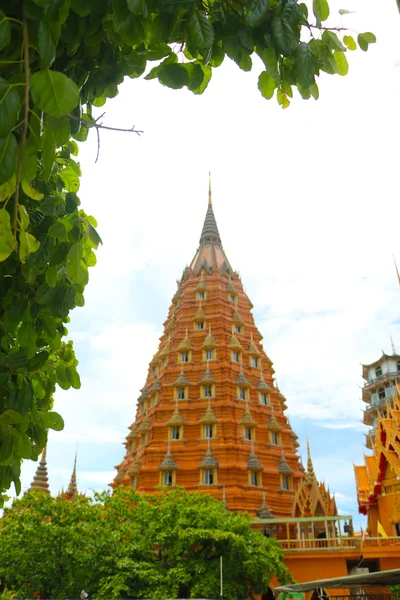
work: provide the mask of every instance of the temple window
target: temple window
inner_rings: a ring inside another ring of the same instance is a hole
[[[242,362],[241,361],[241,353],[237,351],[232,351],[232,361],[238,363]]]
[[[238,387],[238,395],[239,399],[244,400],[248,399],[247,398],[247,389],[244,387]]]
[[[251,427],[246,426],[245,429],[244,434],[245,434],[244,436],[246,440],[251,441],[254,439],[254,435],[253,428]]]
[[[258,368],[259,366],[259,359],[256,357],[251,357],[251,366],[255,368]]]
[[[171,440],[180,440],[181,438],[181,427],[179,426],[173,426],[172,428],[171,426],[170,432]]]
[[[140,402],[139,411],[140,409],[140,414],[144,414],[145,410],[145,405],[144,401],[142,402]]]
[[[145,446],[147,442],[147,433],[142,433],[141,438],[141,446]]]
[[[228,295],[229,301],[234,303],[236,301],[236,297],[235,294],[230,293],[230,294]]]
[[[269,405],[269,394],[262,392],[259,394],[259,398],[260,404],[265,405]]]
[[[397,371],[400,372],[400,361],[397,361],[396,364]]]
[[[205,424],[204,427],[204,438],[207,439],[213,439],[215,436],[215,426],[212,424]]]
[[[131,454],[134,451],[135,447],[135,442],[134,440],[130,440],[129,443],[128,448],[128,450]]]
[[[157,367],[153,367],[153,375],[156,375],[157,373]]]
[[[158,402],[158,393],[154,393],[153,398],[153,406],[156,406]]]
[[[203,330],[205,327],[204,321],[199,321],[197,322],[196,323],[196,329],[199,330]]]
[[[189,352],[187,351],[185,351],[180,353],[180,362],[183,363],[188,363],[189,361]]]
[[[134,489],[136,489],[137,485],[137,478],[136,476],[132,476],[130,479],[130,487]]]
[[[173,485],[174,476],[174,472],[172,470],[162,471],[162,484],[163,486],[167,486],[169,487]]]
[[[205,300],[207,298],[206,293],[205,291],[199,291],[197,294],[197,299],[200,300]]]
[[[164,358],[163,365],[164,368],[166,368],[167,364],[167,358]]]
[[[202,397],[209,398],[213,397],[213,385],[211,385],[207,384],[207,385],[202,386],[202,393],[203,391]]]
[[[243,331],[243,329],[241,325],[234,325],[234,332],[237,333],[241,334]]]
[[[375,371],[376,377],[381,377],[382,375],[382,368],[383,367],[380,366],[376,367]]]
[[[395,534],[396,536],[400,536],[400,523],[394,523],[395,530]]]
[[[274,445],[279,445],[279,433],[275,431],[272,431],[271,434],[271,444]]]
[[[209,349],[205,351],[205,360],[213,360],[214,358],[214,351],[213,349]]]
[[[282,476],[281,474],[281,488],[287,491],[291,489],[291,487],[290,476],[288,475],[283,474]]]
[[[215,469],[203,469],[202,472],[202,483],[205,485],[214,485],[216,482],[216,478]]]
[[[250,485],[252,486],[259,487],[260,485],[260,473],[257,471],[250,471]]]
[[[386,396],[385,391],[385,389],[384,388],[380,388],[378,392],[378,397],[380,400],[384,400]]]
[[[177,387],[176,390],[177,398],[180,399],[185,399],[185,387]]]

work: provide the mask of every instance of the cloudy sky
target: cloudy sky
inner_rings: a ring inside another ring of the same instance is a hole
[[[352,10],[343,23],[359,32],[374,31],[379,42],[367,52],[349,52],[350,74],[346,77],[323,75],[319,80],[320,100],[304,101],[296,97],[289,109],[282,111],[275,100],[265,101],[257,91],[258,62],[253,73],[244,73],[228,60],[216,71],[204,96],[167,89],[155,81],[125,81],[117,98],[106,103],[105,125],[142,128],[143,136],[102,132],[99,163],[95,164],[96,136],[81,147],[80,159],[84,174],[80,195],[84,209],[97,218],[104,245],[98,252],[98,264],[92,271],[84,308],[75,309],[70,328],[80,363],[82,389],[56,393],[56,409],[65,417],[65,431],[50,434],[48,461],[51,486],[54,493],[67,485],[78,445],[78,483],[81,490],[104,489],[113,477],[113,468],[123,457],[122,443],[134,416],[138,391],[143,385],[149,362],[154,353],[178,278],[195,253],[206,210],[208,170],[212,171],[214,208],[225,250],[233,267],[239,271],[254,306],[255,321],[264,337],[264,348],[274,364],[279,386],[287,397],[288,414],[304,448],[308,432],[316,473],[336,493],[340,512],[358,517],[352,466],[363,461],[365,427],[362,423],[361,364],[373,361],[390,348],[390,334],[400,350],[399,293],[391,254],[400,258],[398,182],[398,161],[400,78],[400,20],[394,0],[377,3],[370,0],[348,0],[343,4],[333,0],[331,25],[341,25],[338,8]],[[36,464],[27,462],[23,468],[23,490],[30,485]]]

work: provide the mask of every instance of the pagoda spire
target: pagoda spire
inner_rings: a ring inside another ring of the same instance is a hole
[[[48,481],[47,460],[46,462],[47,450],[47,444],[42,453],[40,462],[38,466],[33,480],[29,489],[29,491],[42,491],[50,495],[50,491]]]
[[[209,172],[208,206],[205,219],[200,239],[200,245],[211,242],[212,241],[220,245],[221,245],[221,240],[213,210],[212,200],[211,179],[211,175]]]
[[[67,494],[72,498],[78,493],[77,484],[76,472],[77,460],[77,451],[76,451],[74,460],[74,464],[72,473],[69,485],[67,490]]]

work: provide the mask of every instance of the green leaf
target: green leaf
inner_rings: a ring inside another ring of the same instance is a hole
[[[68,114],[75,109],[79,102],[79,90],[76,84],[64,74],[59,72],[46,69],[33,74],[31,78],[31,92],[35,105],[40,109],[52,116],[57,117],[61,117]]]
[[[56,431],[60,431],[64,429],[64,421],[60,415],[56,412],[50,411],[48,412],[43,414],[42,419],[44,423],[47,428],[50,428]]]
[[[46,271],[45,276],[46,282],[50,288],[54,288],[56,286],[58,278],[58,268],[55,266],[51,267],[48,267]]]
[[[33,393],[30,381],[24,377],[17,396],[19,410],[22,414],[26,414],[30,409],[32,405],[33,399]]]
[[[376,43],[376,36],[372,33],[368,32],[364,32],[366,33],[359,34],[357,39],[360,47],[363,51],[367,51],[368,49],[368,45],[372,43]]]
[[[13,236],[11,226],[11,221],[10,216],[7,210],[4,208],[0,210],[0,262],[4,261],[9,257],[13,250]]]
[[[24,205],[19,205],[18,207],[19,223],[20,227],[22,230],[26,230],[29,226],[29,218],[28,214]]]
[[[296,49],[299,41],[299,31],[295,19],[296,13],[296,9],[291,7],[294,5],[288,3],[280,16],[273,19],[271,24],[272,36],[275,47],[279,52],[285,56],[291,56]],[[300,12],[296,4],[297,11],[300,16]]]
[[[322,35],[322,39],[327,45],[331,50],[337,50],[343,52],[347,51],[338,37],[334,32],[327,30],[325,30]]]
[[[203,12],[194,10],[188,20],[187,29],[190,39],[198,49],[203,49],[210,48],[213,44],[215,37],[214,29],[211,22]]]
[[[309,45],[303,42],[300,42],[294,54],[294,71],[297,83],[303,88],[308,88],[314,81],[314,68],[315,66],[312,51]]]
[[[22,417],[21,413],[14,411],[16,410],[9,409],[4,412],[0,417],[0,427],[3,427],[20,423],[23,417]]]
[[[262,49],[257,48],[257,53],[263,61],[266,70],[273,80],[279,80],[278,64],[278,60],[276,52],[274,48],[260,48]]]
[[[28,371],[37,371],[41,369],[46,363],[49,357],[49,353],[46,351],[40,351],[28,361],[27,367]]]
[[[319,96],[319,92],[318,85],[315,83],[311,85],[309,89],[311,94],[315,100],[318,100]]]
[[[9,133],[7,137],[0,138],[0,184],[1,184],[11,179],[15,171],[18,152],[18,145],[15,137],[13,133]]]
[[[22,175],[25,180],[29,182],[35,178],[37,172],[38,164],[38,156],[39,145],[38,141],[34,135],[30,135],[26,142],[23,152],[22,167],[23,173]]]
[[[18,369],[23,367],[27,364],[28,358],[24,351],[18,351],[8,356],[4,356],[0,357],[0,366],[7,367],[13,369]]]
[[[54,134],[50,127],[45,127],[42,139],[42,156],[41,154],[43,169],[44,170],[43,175],[45,180],[48,180],[51,174],[53,169],[56,156],[56,150]]]
[[[35,346],[37,339],[37,334],[35,328],[31,322],[24,322],[20,327],[17,333],[17,340],[20,345],[24,347]]]
[[[192,91],[199,89],[203,82],[204,78],[204,71],[202,66],[198,63],[186,63],[184,65],[188,73],[189,77],[188,85],[188,89]]]
[[[258,87],[263,97],[267,99],[271,99],[277,86],[277,82],[273,79],[267,71],[263,71],[260,75],[258,81]]]
[[[179,89],[187,85],[189,81],[189,75],[183,64],[172,64],[166,66],[158,72],[158,77],[159,81],[164,85],[173,89]]]
[[[353,14],[354,11],[350,11],[345,9],[339,9],[339,11],[338,11],[340,15]]]
[[[2,202],[7,199],[15,192],[16,186],[16,178],[15,173],[9,180],[0,185],[0,202]]]
[[[77,281],[76,280],[78,273],[79,264],[82,259],[83,253],[82,247],[80,243],[74,243],[68,253],[66,261],[66,269],[68,277],[73,281]]]
[[[59,365],[56,369],[56,376],[57,382],[60,387],[65,390],[67,390],[71,387],[71,383],[67,375],[66,371],[66,367],[63,365]]]
[[[40,246],[40,242],[31,234],[25,231],[21,231],[19,235],[19,256],[22,263],[25,263],[30,254],[34,253],[38,250]]]
[[[39,51],[41,58],[40,65],[41,69],[48,69],[54,61],[56,54],[56,49],[58,41],[58,37],[56,34],[56,28],[52,26],[47,19],[42,19],[39,24],[38,33],[38,41]]]
[[[343,38],[343,41],[349,50],[353,51],[357,49],[357,45],[353,37],[349,35],[345,35]]]
[[[67,367],[66,372],[69,379],[73,388],[76,389],[80,389],[81,385],[81,383],[79,375],[75,368],[71,367]]]
[[[245,11],[245,17],[246,21],[249,25],[254,27],[260,25],[265,18],[267,14],[269,7],[270,0],[247,0]]]
[[[90,222],[89,224],[88,222],[87,228],[89,239],[91,243],[94,248],[97,248],[99,244],[103,244],[102,240],[97,231]]]
[[[8,133],[12,130],[14,126],[18,121],[19,114],[21,106],[21,99],[16,88],[6,80],[0,77],[0,138],[6,137]]]
[[[2,438],[0,448],[0,464],[6,464],[13,455],[14,447],[14,429],[9,429],[4,432]]]
[[[44,198],[44,194],[38,191],[33,187],[25,180],[22,180],[21,185],[22,188],[25,194],[30,198],[34,200],[39,201],[43,199]]]
[[[328,0],[313,0],[313,13],[317,20],[317,27],[320,27],[319,23],[328,19],[330,11],[329,9],[329,5],[327,1]]]
[[[11,26],[10,21],[7,20],[3,11],[0,9],[0,51],[10,44],[11,38]]]
[[[52,132],[54,136],[55,147],[57,148],[63,145],[69,141],[70,133],[70,120],[66,117],[57,118],[53,117],[48,117],[45,119],[45,123]]]
[[[278,88],[277,94],[277,98],[279,105],[281,105],[283,109],[289,107],[290,103],[290,102],[286,94],[286,93],[283,92],[281,88]]]
[[[336,63],[337,67],[337,71],[341,76],[345,76],[348,72],[348,64],[347,59],[344,53],[343,52],[335,51],[334,54],[334,59]]]
[[[84,17],[89,16],[93,9],[93,4],[92,0],[71,0],[71,9],[77,14],[82,17]]]
[[[29,437],[26,433],[15,431],[15,442],[16,452],[21,458],[26,459],[31,458],[32,454],[32,445]]]
[[[127,6],[130,12],[131,12],[135,15],[141,15],[145,18],[147,18],[148,14],[148,8],[147,8],[145,0],[127,0]]]
[[[64,184],[65,189],[69,192],[75,192],[75,193],[79,190],[80,184],[79,176],[73,168],[72,166],[68,166],[59,172],[59,175],[62,180]]]

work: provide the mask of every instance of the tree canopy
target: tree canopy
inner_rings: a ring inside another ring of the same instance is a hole
[[[5,509],[4,516],[0,523],[0,577],[3,587],[16,593],[17,598],[45,597],[50,598],[77,598],[83,588],[94,598],[159,598],[196,597],[217,598],[220,590],[220,556],[223,556],[224,597],[231,599],[248,598],[267,589],[270,580],[275,574],[282,583],[290,581],[290,575],[283,563],[283,552],[278,542],[252,529],[248,515],[231,513],[218,501],[205,494],[190,494],[178,489],[152,497],[139,495],[133,490],[120,488],[111,496],[108,492],[97,496],[94,500],[79,495],[71,502],[60,497],[54,498],[42,492],[28,492],[9,509]]]
[[[174,89],[186,87],[197,95],[204,92],[214,71],[228,56],[244,71],[252,70],[254,55],[259,57],[263,66],[257,85],[265,99],[275,95],[280,105],[286,109],[296,88],[304,99],[319,96],[317,80],[321,72],[345,75],[348,69],[347,50],[366,49],[376,39],[372,33],[360,33],[356,40],[340,28],[328,28],[329,6],[327,0],[313,0],[310,14],[306,4],[289,0],[2,0],[0,12],[0,430],[0,506],[5,492],[14,483],[17,495],[20,491],[20,465],[22,459],[37,459],[47,440],[47,428],[63,429],[62,417],[52,410],[56,384],[64,389],[81,387],[72,342],[65,343],[70,311],[84,304],[84,290],[88,280],[88,269],[96,264],[95,250],[102,241],[96,230],[96,221],[81,209],[78,195],[81,171],[77,158],[79,142],[85,141],[92,129],[99,135],[101,127],[93,111],[118,94],[118,87],[126,77],[156,79],[163,85]]]

